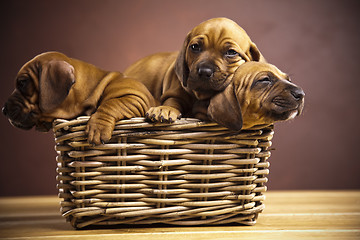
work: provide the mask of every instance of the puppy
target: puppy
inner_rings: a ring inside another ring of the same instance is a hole
[[[147,113],[148,118],[153,121],[167,121],[171,122],[178,118],[191,112],[192,106],[196,100],[201,100],[208,99],[212,96],[221,91],[231,82],[235,69],[245,62],[250,61],[265,61],[261,53],[244,30],[230,19],[224,18],[215,18],[206,21],[197,26],[189,32],[184,42],[180,52],[155,54],[144,58],[135,63],[125,70],[125,75],[139,80],[144,83],[156,99],[160,101],[161,106],[151,108]]]
[[[1,110],[13,126],[23,129],[28,130],[35,126],[38,131],[48,131],[52,126],[53,120],[57,118],[71,119],[81,115],[91,115],[86,131],[90,143],[99,144],[110,139],[116,121],[127,118],[144,116],[146,111],[151,107],[156,105],[156,101],[144,85],[136,80],[124,77],[121,73],[105,71],[85,62],[70,58],[59,52],[47,52],[37,56],[25,64],[16,76],[15,89]]]
[[[205,120],[211,120],[216,122],[221,125],[233,130],[238,131],[242,129],[259,128],[272,124],[278,121],[283,121],[291,119],[301,114],[304,104],[304,98],[305,94],[303,90],[290,81],[289,76],[281,71],[273,65],[267,63],[253,62],[246,62],[239,67],[235,73],[232,83],[227,86],[224,91],[220,92],[209,100],[200,102],[193,107],[195,117]]]

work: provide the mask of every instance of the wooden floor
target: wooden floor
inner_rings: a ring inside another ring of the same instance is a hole
[[[344,240],[349,239],[360,239],[360,191],[266,191],[265,211],[261,213],[255,226],[234,226],[194,227],[154,226],[143,227],[125,226],[108,229],[84,230],[74,230],[61,216],[59,212],[59,199],[55,197],[34,197],[0,198],[0,239],[39,240],[75,239],[108,240],[113,239],[130,240],[145,240],[160,239],[167,240],[184,239],[188,240],[195,239],[239,239],[243,240],[252,239],[334,239]]]

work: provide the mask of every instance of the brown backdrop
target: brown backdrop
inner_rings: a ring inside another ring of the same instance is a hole
[[[14,87],[14,77],[21,66],[32,57],[44,51],[55,50],[63,52],[69,56],[90,62],[105,69],[122,71],[131,63],[148,54],[161,51],[174,51],[180,48],[187,32],[193,27],[206,19],[223,16],[234,20],[245,29],[269,61],[290,74],[294,82],[303,87],[306,93],[306,103],[304,115],[291,122],[277,124],[273,144],[276,149],[271,158],[269,189],[354,189],[360,187],[359,167],[360,161],[358,156],[359,112],[360,68],[358,59],[360,54],[359,2],[346,0],[337,1],[321,0],[274,0],[270,1],[212,0],[197,1],[193,0],[172,1],[160,0],[133,0],[119,1],[115,0],[39,1],[7,1],[1,2],[1,41],[0,65],[1,73],[0,103],[3,104]],[[56,166],[53,135],[30,131],[25,131],[13,128],[4,117],[0,115],[0,127],[1,131],[0,146],[1,161],[0,170],[0,195],[21,195],[56,194]]]

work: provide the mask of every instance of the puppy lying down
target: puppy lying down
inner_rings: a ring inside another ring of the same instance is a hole
[[[254,42],[250,38],[246,31],[233,21],[226,18],[212,18],[201,23],[192,29],[187,35],[179,52],[167,53],[157,53],[141,59],[130,66],[124,72],[125,75],[137,79],[146,85],[155,98],[160,101],[161,105],[149,109],[147,117],[150,121],[157,122],[172,122],[182,116],[186,116],[191,112],[194,101],[209,99],[218,92],[222,91],[231,81],[234,72],[243,62],[250,61],[266,61]]]
[[[2,110],[13,126],[27,130],[31,129],[35,126],[38,131],[47,131],[51,128],[53,120],[57,118],[72,119],[82,115],[91,115],[85,131],[90,143],[99,144],[110,140],[116,121],[127,118],[136,117],[143,117],[148,109],[159,104],[145,86],[138,81],[124,77],[120,72],[111,72],[102,70],[90,64],[66,56],[57,52],[47,52],[37,56],[25,64],[17,74],[14,91],[9,97]],[[246,62],[237,69],[232,82],[222,91],[209,100],[196,102],[193,108],[193,116],[203,120],[210,120],[235,131],[257,127],[260,128],[278,121],[291,119],[300,114],[304,104],[304,93],[302,89],[291,82],[287,75],[271,64],[258,62]]]
[[[289,76],[281,71],[276,67],[268,63],[254,62],[246,62],[239,67],[236,71],[232,81],[223,92],[218,93],[208,101],[200,101],[195,104],[193,108],[193,112],[196,117],[203,120],[211,120],[217,122],[218,124],[237,131],[242,129],[259,128],[281,121],[289,120],[301,114],[304,104],[304,91],[299,87],[290,81]]]
[[[47,52],[37,56],[25,64],[17,74],[15,82],[15,89],[6,102],[2,111],[13,126],[27,130],[31,129],[35,126],[37,130],[47,132],[52,126],[53,120],[57,118],[72,119],[82,115],[91,115],[85,131],[90,143],[98,144],[110,140],[116,121],[127,118],[144,116],[145,112],[151,107],[156,105],[155,99],[144,85],[138,81],[125,77],[119,72],[105,71],[85,62],[76,59],[70,58],[59,52]]]

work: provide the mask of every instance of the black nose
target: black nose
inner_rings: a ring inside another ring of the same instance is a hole
[[[199,77],[204,77],[209,78],[213,75],[214,71],[212,68],[205,66],[201,66],[203,67],[199,67],[198,72]]]
[[[298,101],[303,99],[305,95],[304,91],[300,88],[294,88],[296,89],[292,89],[291,92],[292,96]]]
[[[2,109],[2,113],[6,116],[7,116],[8,111],[5,105]]]

